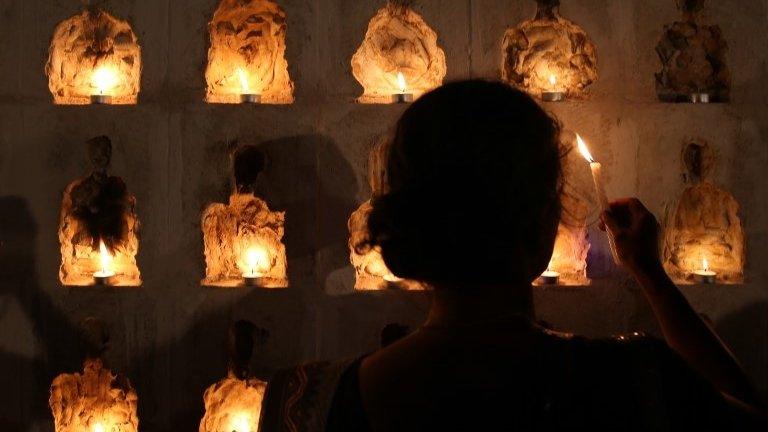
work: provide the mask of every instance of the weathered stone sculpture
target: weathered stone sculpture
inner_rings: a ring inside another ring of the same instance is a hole
[[[351,60],[353,74],[364,89],[364,94],[357,100],[362,103],[391,103],[393,94],[404,92],[412,93],[415,98],[441,85],[447,70],[444,51],[437,45],[437,35],[418,14],[403,1],[392,0],[380,10],[370,22],[363,42]],[[402,74],[405,80],[406,89],[402,89],[398,81],[398,73]]]
[[[55,432],[137,432],[139,420],[137,414],[137,394],[126,377],[112,372],[106,368],[101,356],[106,349],[108,334],[103,324],[91,317],[85,322],[88,334],[86,338],[91,346],[88,351],[84,365],[83,373],[61,374],[53,380],[50,390],[49,404],[54,420]]]
[[[355,270],[356,277],[355,290],[382,290],[390,288],[409,290],[423,290],[427,288],[420,283],[398,278],[388,269],[378,248],[360,248],[369,237],[367,221],[372,210],[371,199],[361,205],[357,210],[353,212],[348,221],[348,226],[350,233],[349,243],[350,253],[350,260]],[[369,181],[374,198],[385,191],[384,166],[386,160],[387,140],[382,140],[373,147],[369,156]]]
[[[705,269],[702,261],[707,260],[709,269],[717,273],[716,281],[720,283],[741,283],[743,279],[743,271],[745,259],[745,238],[739,215],[739,204],[731,194],[716,187],[711,181],[715,166],[715,156],[708,144],[692,143],[685,146],[683,153],[683,160],[686,170],[686,181],[690,184],[683,192],[672,214],[668,216],[665,225],[663,256],[666,270],[676,283],[690,283],[695,281],[694,271]]]
[[[587,225],[588,207],[572,193],[564,193],[562,198],[563,214],[559,225],[553,253],[550,263],[549,270],[560,273],[559,285],[587,285],[591,282],[587,276],[587,257],[590,246],[588,240]]]
[[[538,95],[544,91],[563,91],[568,97],[581,98],[586,95],[586,88],[598,79],[596,46],[585,32],[576,24],[562,17],[559,12],[560,0],[537,0],[538,8],[535,18],[524,22],[517,27],[508,29],[502,42],[502,79],[534,95]],[[557,83],[552,83],[553,78]]]
[[[102,93],[112,97],[112,104],[136,104],[140,87],[141,64],[141,49],[138,43],[138,39],[128,23],[94,7],[90,8],[62,22],[56,27],[50,46],[46,72],[49,82],[49,88],[56,104],[90,104],[90,96]],[[98,73],[104,74],[99,79]]]
[[[693,94],[708,94],[711,102],[727,102],[730,97],[730,74],[726,63],[727,45],[719,26],[703,24],[701,16],[704,8],[704,0],[677,0],[678,6],[683,13],[683,19],[665,27],[663,35],[656,49],[661,62],[661,71],[656,74],[656,88],[659,99],[666,102],[690,101]]]
[[[206,72],[207,92],[207,101],[214,103],[240,103],[240,95],[245,93],[260,94],[262,103],[285,104],[293,102],[293,84],[289,76],[288,65],[285,57],[286,43],[286,14],[273,0],[221,0],[209,25],[210,43]]]
[[[261,413],[261,407],[265,392],[267,383],[251,376],[249,364],[253,352],[255,327],[252,323],[244,321],[238,321],[230,332],[229,350],[230,364],[227,378],[215,383],[206,390],[204,396],[205,414],[200,423],[199,432],[218,432],[222,431],[257,432]]]
[[[211,286],[233,287],[243,285],[243,275],[249,271],[254,271],[259,274],[255,284],[260,287],[286,287],[288,283],[286,252],[283,244],[285,212],[272,212],[265,201],[254,195],[258,174],[263,171],[265,162],[264,155],[255,146],[241,146],[232,156],[235,190],[230,197],[228,204],[215,203],[208,206],[203,213],[201,225],[203,230],[206,265],[206,276],[202,283]],[[258,263],[247,263],[249,255],[255,249]]]
[[[115,274],[108,284],[118,286],[137,286],[141,284],[140,274],[136,261],[139,243],[138,237],[139,221],[135,211],[136,199],[129,192],[122,178],[111,176],[107,173],[111,158],[112,148],[110,139],[104,135],[88,140],[88,155],[93,171],[86,177],[75,181],[68,185],[63,195],[58,236],[60,243],[62,259],[59,274],[61,283],[67,286],[82,286],[94,284],[93,274],[101,269],[100,243],[103,243],[111,256],[111,269]]]

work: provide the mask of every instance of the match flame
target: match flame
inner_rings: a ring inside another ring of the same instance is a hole
[[[238,68],[237,71],[238,76],[241,84],[242,90],[244,94],[249,94],[250,92],[250,88],[247,74],[242,68]]]
[[[111,274],[112,272],[111,268],[113,259],[112,255],[109,252],[103,240],[100,240],[100,247],[99,245],[100,255],[101,273],[106,275],[107,274]],[[101,424],[97,424],[94,429],[98,426]],[[98,432],[95,429],[94,432]]]
[[[261,276],[261,271],[268,261],[268,256],[267,252],[263,247],[255,246],[251,246],[246,251],[244,259],[246,265],[246,269],[244,269],[245,275],[252,276]]]
[[[703,270],[705,271],[709,271],[709,263],[706,257],[702,259]]]
[[[397,79],[397,83],[400,89],[401,93],[406,93],[407,88],[407,84],[404,76],[402,72],[398,72]]]
[[[105,432],[105,428],[101,423],[97,423],[93,426],[92,431],[93,432]]]
[[[250,421],[250,414],[243,412],[235,415],[231,423],[230,429],[234,432],[251,432]]]
[[[557,85],[557,79],[555,75],[554,74],[550,74],[549,81],[553,88]]]
[[[595,161],[586,145],[586,144],[579,134],[576,134],[577,144],[578,142],[578,148],[583,157],[590,163],[594,163]]]
[[[119,83],[115,71],[111,67],[105,66],[99,66],[93,73],[91,78],[93,86],[99,90],[99,94],[103,95],[112,89]]]

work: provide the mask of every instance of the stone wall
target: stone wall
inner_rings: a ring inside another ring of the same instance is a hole
[[[362,93],[349,64],[382,0],[279,0],[287,15],[286,59],[295,88],[293,104],[254,106],[205,104],[205,69],[209,38],[206,32],[218,0],[110,0],[106,9],[130,23],[142,46],[142,78],[138,106],[55,106],[48,89],[44,66],[55,25],[79,11],[80,1],[13,0],[0,3],[0,330],[0,421],[9,424],[2,429],[51,431],[53,421],[47,406],[49,384],[58,373],[79,371],[83,358],[75,348],[80,320],[95,315],[110,324],[112,340],[105,359],[110,369],[126,373],[138,393],[140,428],[150,431],[195,430],[203,415],[203,390],[226,373],[226,335],[232,321],[246,319],[269,332],[268,340],[254,356],[253,372],[266,379],[273,370],[301,361],[356,356],[376,348],[381,328],[392,322],[418,327],[428,308],[428,293],[398,292],[353,293],[354,271],[349,263],[347,218],[370,195],[365,164],[370,148],[406,108],[400,105],[359,105],[354,100]],[[639,195],[660,218],[683,189],[680,149],[690,138],[705,139],[721,156],[715,182],[739,201],[748,245],[744,286],[688,286],[683,289],[696,308],[710,318],[761,388],[768,389],[768,186],[764,173],[768,163],[767,58],[768,0],[725,0],[709,4],[706,19],[720,26],[729,45],[730,104],[677,105],[658,102],[654,77],[661,67],[655,50],[665,26],[681,17],[673,0],[562,0],[561,12],[588,32],[599,52],[599,80],[590,87],[590,100],[546,106],[570,129],[585,137],[602,163],[609,196]],[[119,173],[135,196],[142,227],[138,261],[144,285],[133,290],[65,289],[58,283],[59,251],[56,233],[62,193],[67,184],[87,171],[84,141],[105,134],[113,140],[112,171]],[[229,194],[228,151],[234,141],[258,143],[269,159],[257,192],[276,211],[286,211],[285,240],[291,286],[287,290],[219,289],[201,287],[205,266],[199,216],[209,202],[224,202]],[[536,305],[541,318],[559,328],[596,336],[639,330],[656,333],[652,315],[637,287],[612,265],[604,236],[596,229],[594,211],[590,218],[590,287],[536,289]],[[413,7],[436,32],[447,59],[447,80],[469,77],[499,78],[504,30],[534,16],[534,1],[488,0],[419,0]],[[588,191],[590,179],[586,164],[572,166],[574,186]]]

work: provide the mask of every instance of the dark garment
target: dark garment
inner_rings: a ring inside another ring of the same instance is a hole
[[[408,419],[406,414],[392,421],[396,430],[424,430],[531,431],[554,430],[631,431],[716,430],[734,430],[726,403],[720,393],[688,367],[664,342],[644,337],[626,337],[608,340],[590,340],[546,333],[539,351],[520,364],[511,365],[508,372],[499,371],[497,383],[473,385],[471,379],[455,379],[438,388],[433,397],[403,411],[418,414]],[[280,378],[270,382],[262,415],[262,432],[285,431],[370,431],[360,395],[358,376],[361,360],[340,363],[303,366],[280,374]],[[285,409],[287,403],[293,409]]]

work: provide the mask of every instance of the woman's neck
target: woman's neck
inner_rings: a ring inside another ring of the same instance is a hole
[[[483,286],[449,287],[437,287],[433,292],[433,299],[429,315],[425,326],[461,326],[491,322],[508,317],[520,317],[530,321],[534,319],[534,311],[531,284],[518,284]]]

